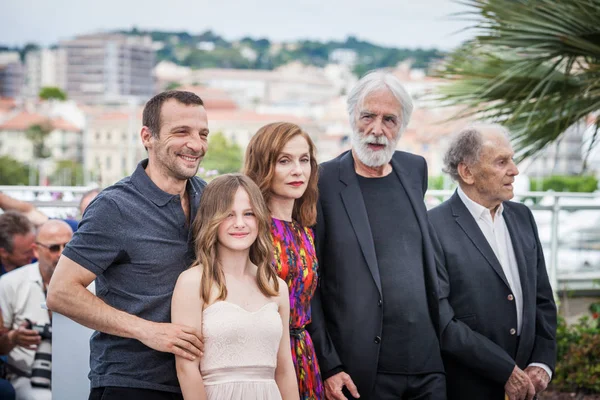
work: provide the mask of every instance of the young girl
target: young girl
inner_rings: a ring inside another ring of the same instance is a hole
[[[298,392],[292,359],[289,350],[289,305],[287,285],[279,279],[271,268],[272,248],[269,233],[269,214],[259,189],[249,178],[239,174],[228,174],[216,178],[205,189],[193,227],[197,259],[191,267],[180,275],[175,288],[172,301],[172,322],[192,326],[202,330],[204,341],[204,355],[192,361],[176,356],[177,374],[185,400],[200,399],[216,400],[225,399],[253,400],[298,399]]]
[[[310,304],[317,285],[317,261],[313,233],[311,228],[316,222],[317,184],[318,174],[315,156],[315,147],[309,135],[293,123],[280,122],[266,125],[255,134],[247,147],[244,171],[260,188],[267,203],[271,217],[271,237],[274,245],[273,266],[279,277],[283,279],[289,288],[291,315],[290,321],[291,349],[298,381],[300,400],[317,400],[326,399],[312,340],[305,328],[311,321],[311,311]]]

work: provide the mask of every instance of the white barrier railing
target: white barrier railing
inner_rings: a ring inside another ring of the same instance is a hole
[[[599,211],[598,220],[600,224],[600,192],[590,193],[579,193],[546,191],[548,192],[527,192],[517,193],[515,199],[529,199],[526,203],[534,211],[547,211],[551,213],[549,240],[546,244],[548,273],[554,290],[600,290],[600,285],[596,285],[595,281],[600,281],[600,262],[593,271],[565,273],[559,275],[558,270],[559,238],[559,214],[564,211],[577,211],[588,210]],[[0,191],[19,199],[28,201],[52,217],[72,217],[77,215],[77,207],[82,194],[97,187],[93,186],[81,187],[59,186],[0,186]],[[430,208],[451,196],[455,192],[452,190],[428,190],[425,199],[426,205]],[[598,226],[598,252],[600,260],[600,226]],[[537,202],[532,201],[535,198],[541,200]]]
[[[560,192],[548,191],[544,192],[537,191],[516,193],[515,200],[527,199],[526,203],[532,211],[551,211],[549,251],[546,262],[550,281],[555,292],[560,290],[579,291],[600,291],[600,263],[596,266],[596,270],[587,272],[574,272],[570,274],[558,274],[559,237],[559,215],[561,211],[581,211],[586,210],[599,211],[597,219],[600,223],[600,192],[588,193]],[[455,192],[452,190],[428,190],[426,194],[426,203],[429,209],[437,204],[431,201],[432,198],[448,198]],[[600,255],[600,225],[596,225],[599,239],[597,251]],[[564,204],[564,200],[568,200],[573,204]],[[533,198],[542,200],[534,203]]]

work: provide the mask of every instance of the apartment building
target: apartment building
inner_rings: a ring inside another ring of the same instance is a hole
[[[21,111],[0,123],[0,154],[9,156],[24,163],[30,163],[35,159],[34,150],[34,145],[27,135],[27,131],[31,126],[40,125],[50,130],[45,140],[45,148],[49,151],[48,158],[53,161],[66,160],[71,160],[82,163],[83,147],[81,129],[72,123],[60,117],[52,117],[34,112]]]
[[[322,68],[310,66],[305,66],[298,62],[294,62],[271,71],[267,70],[212,69],[201,69],[192,71],[182,77],[180,82],[187,85],[194,84],[225,90],[243,108],[253,108],[261,104],[272,104],[299,103],[306,105],[322,102],[336,96],[340,91],[326,75]]]
[[[20,56],[18,52],[2,52],[0,55],[0,97],[16,98],[20,96],[23,83],[24,69],[20,59]]]
[[[95,104],[141,102],[148,100],[154,93],[154,80],[152,71],[155,63],[155,53],[150,36],[132,36],[109,33],[101,33],[79,36],[71,40],[60,42],[59,47],[65,54],[64,88],[70,98],[88,104]]]
[[[23,95],[28,98],[37,98],[42,87],[58,87],[65,91],[66,83],[66,53],[64,49],[41,49],[28,52],[25,57],[25,71]]]

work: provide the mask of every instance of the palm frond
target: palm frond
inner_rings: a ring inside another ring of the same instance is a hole
[[[462,0],[470,9],[464,14],[471,16],[475,14],[481,18],[472,26],[480,34],[450,54],[434,75],[445,79],[449,83],[440,86],[435,97],[443,105],[461,107],[455,118],[474,117],[500,122],[511,130],[519,157],[531,156],[559,138],[567,129],[600,109],[600,13],[600,0],[572,0],[568,1],[542,0]],[[598,141],[592,140],[591,147]]]

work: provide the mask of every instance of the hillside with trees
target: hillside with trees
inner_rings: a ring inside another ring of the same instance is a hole
[[[296,42],[276,43],[264,38],[245,37],[237,41],[228,41],[210,30],[198,35],[193,35],[187,32],[145,31],[134,29],[119,32],[131,35],[150,35],[154,42],[160,43],[161,48],[157,52],[157,62],[165,60],[196,69],[203,68],[220,68],[261,69],[270,70],[293,61],[299,61],[305,64],[322,67],[329,62],[332,52],[339,49],[349,50],[356,53],[354,72],[358,75],[375,68],[393,67],[403,60],[412,59],[412,67],[427,69],[430,63],[443,58],[444,53],[436,49],[414,49],[387,47],[381,46],[350,36],[344,41],[330,41],[326,42],[302,40]]]

